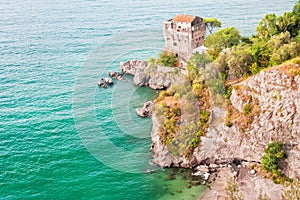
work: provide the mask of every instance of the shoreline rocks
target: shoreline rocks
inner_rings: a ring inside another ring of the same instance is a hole
[[[143,107],[141,108],[136,109],[136,111],[139,116],[144,118],[150,116],[152,114],[152,110],[154,106],[154,102],[152,101],[147,101],[149,102],[145,102]]]
[[[123,74],[122,74],[118,72],[110,71],[109,74],[110,77],[113,78],[117,79],[118,80],[124,80]]]
[[[200,146],[195,148],[189,160],[183,155],[171,153],[166,145],[162,143],[159,133],[160,131],[160,125],[155,112],[151,114],[153,125],[151,134],[152,140],[151,150],[153,153],[153,163],[163,167],[188,168],[193,168],[198,167],[192,175],[209,177],[213,174],[217,174],[212,189],[206,192],[202,199],[225,199],[225,186],[228,180],[224,177],[235,177],[245,199],[257,199],[261,188],[263,187],[266,194],[273,199],[283,189],[283,185],[276,185],[269,179],[264,179],[261,173],[251,168],[249,163],[255,163],[259,165],[260,160],[263,155],[265,146],[271,141],[281,141],[285,143],[284,149],[288,156],[282,170],[286,175],[292,178],[299,176],[300,159],[299,144],[300,130],[299,132],[300,120],[300,76],[288,74],[288,70],[278,66],[263,71],[256,75],[234,85],[230,99],[232,106],[241,117],[233,119],[231,127],[225,127],[225,109],[212,108],[212,115],[216,119],[210,124],[206,137],[202,137]],[[154,89],[164,89],[170,86],[176,79],[174,68],[157,66],[151,68],[147,61],[139,61],[135,60],[120,64],[123,72],[134,76],[134,83],[139,86],[148,86]],[[137,110],[141,117],[148,116],[149,110],[141,109]],[[256,112],[252,115],[243,114],[245,106],[250,105],[250,112]],[[249,120],[247,126],[242,127],[239,120],[244,118],[244,121]]]
[[[134,76],[133,80],[135,85],[140,86],[148,86],[153,89],[157,90],[166,89],[169,87],[175,82],[179,75],[174,72],[178,69],[172,67],[158,66],[159,65],[154,66],[150,66],[148,62],[143,60],[128,60],[130,61],[120,63],[120,67],[123,73],[127,74],[132,75]]]

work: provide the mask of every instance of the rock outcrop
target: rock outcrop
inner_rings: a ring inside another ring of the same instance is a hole
[[[275,184],[272,180],[263,178],[263,177],[255,173],[251,173],[251,169],[246,165],[242,165],[239,169],[239,173],[237,176],[232,167],[226,167],[218,170],[218,175],[210,186],[200,198],[201,199],[205,200],[209,199],[220,200],[226,199],[226,186],[229,181],[235,180],[239,195],[241,199],[248,200],[257,200],[260,195],[264,196],[265,195],[271,199],[280,199],[280,192],[283,188],[283,186],[279,184]]]
[[[159,133],[160,133],[160,124],[157,117],[157,115],[155,112],[152,114],[152,118],[153,126],[151,135],[152,137],[152,141],[151,150],[153,153],[153,158],[152,162],[162,167],[177,167],[188,168],[192,168],[196,166],[201,162],[202,158],[199,157],[199,148],[195,148],[193,152],[193,155],[188,159],[183,155],[179,156],[175,156],[172,152],[170,152],[167,146],[162,143]]]
[[[142,108],[140,108],[136,109],[136,111],[139,116],[145,118],[143,117],[147,117],[151,115],[152,114],[152,110],[154,106],[154,102],[152,101],[147,101],[149,102],[145,102]]]
[[[233,86],[233,90],[230,98],[233,110],[232,123],[231,127],[226,127],[224,121],[226,110],[214,107],[212,111],[212,120],[206,136],[201,138],[201,145],[195,149],[192,157],[187,161],[184,156],[176,156],[170,153],[165,145],[162,144],[159,137],[159,124],[155,115],[152,115],[153,122],[152,139],[152,150],[154,154],[153,162],[161,166],[166,167],[174,166],[177,167],[192,167],[200,163],[207,158],[216,159],[220,159],[224,158],[228,159],[237,157],[250,161],[259,162],[264,153],[264,148],[272,141],[281,141],[285,143],[284,147],[288,157],[282,167],[286,175],[293,178],[294,177],[300,176],[300,142],[300,76],[293,73],[293,70],[298,68],[297,64],[292,64],[288,66],[282,65],[265,70],[254,76]]]
[[[215,151],[207,152],[206,156],[223,158],[238,157],[248,160],[259,161],[263,155],[264,149],[269,142],[274,141],[280,141],[285,143],[284,147],[288,157],[285,161],[285,164],[282,166],[286,175],[292,177],[300,176],[300,163],[298,162],[300,158],[300,142],[299,144],[300,133],[300,77],[290,73],[292,69],[297,68],[296,63],[288,66],[284,65],[275,67],[265,70],[254,76],[234,86],[230,100],[234,109],[242,118],[232,119],[233,126],[229,128],[225,126],[223,130],[218,133],[215,144]],[[249,113],[245,114],[245,107],[249,107]]]
[[[120,67],[122,71],[123,72],[127,74],[133,75],[134,77],[133,82],[134,80],[135,85],[140,86],[148,86],[153,89],[159,90],[160,89],[165,89],[169,87],[176,80],[178,76],[175,68],[170,67],[158,66],[159,65],[154,66],[150,66],[148,62],[147,61],[139,60],[131,60],[129,61],[120,63]]]

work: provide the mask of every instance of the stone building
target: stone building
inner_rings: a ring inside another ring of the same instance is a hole
[[[203,18],[196,16],[189,15],[183,14],[178,14],[172,19],[163,22],[163,31],[165,42],[164,51],[168,51],[173,53],[181,59],[185,60],[189,58],[193,53],[197,51],[197,48],[201,52],[203,46],[206,28]]]

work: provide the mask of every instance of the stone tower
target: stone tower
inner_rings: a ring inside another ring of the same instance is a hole
[[[178,14],[172,19],[163,22],[163,31],[165,42],[164,51],[168,51],[173,53],[180,58],[184,59],[188,59],[193,53],[196,49],[200,49],[203,44],[206,30],[205,22],[204,22],[203,18],[196,16],[182,14]]]

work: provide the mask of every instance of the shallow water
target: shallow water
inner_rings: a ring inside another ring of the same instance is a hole
[[[187,2],[176,0],[160,1],[156,0],[146,1],[130,0],[126,1],[88,0],[52,0],[36,1],[13,0],[0,2],[0,129],[0,199],[39,199],[43,198],[58,199],[90,198],[105,199],[188,199],[204,188],[180,189],[183,193],[178,193],[176,188],[183,185],[179,180],[169,181],[162,178],[169,173],[153,168],[157,171],[150,175],[142,172],[150,167],[151,156],[149,152],[151,124],[150,119],[139,119],[134,112],[135,108],[142,106],[143,100],[155,98],[155,92],[147,88],[135,88],[131,82],[119,82],[107,90],[99,89],[96,84],[100,77],[104,77],[111,70],[118,70],[120,61],[131,59],[146,59],[159,53],[163,45],[161,24],[163,20],[168,19],[178,13],[187,13],[207,17],[216,17],[223,22],[223,27],[235,25],[243,35],[254,34],[256,24],[265,14],[274,12],[280,14],[286,10],[290,10],[296,1],[289,0],[283,1],[275,0],[263,2],[258,0],[250,1],[243,0],[225,1],[192,0]],[[170,196],[170,191],[176,195]]]

